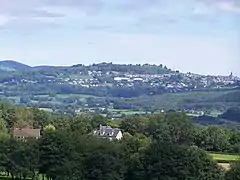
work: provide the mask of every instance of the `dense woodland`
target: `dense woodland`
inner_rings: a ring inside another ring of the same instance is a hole
[[[0,171],[2,175],[8,176],[14,178],[30,179],[45,178],[56,180],[91,180],[95,179],[102,180],[153,180],[157,179],[170,180],[186,179],[199,180],[236,180],[240,179],[240,163],[236,161],[232,163],[231,169],[227,171],[221,168],[217,163],[207,152],[229,153],[240,154],[240,130],[237,126],[233,129],[214,126],[203,127],[191,122],[186,114],[171,112],[145,116],[134,117],[127,117],[117,121],[112,121],[104,117],[98,115],[92,116],[80,116],[58,115],[48,113],[38,109],[18,107],[14,107],[3,103],[0,107]],[[124,133],[123,139],[117,141],[111,141],[97,137],[92,135],[92,131],[98,128],[100,124],[115,127],[119,127]],[[17,127],[25,127],[42,128],[42,137],[38,139],[17,140],[12,137],[12,130]]]

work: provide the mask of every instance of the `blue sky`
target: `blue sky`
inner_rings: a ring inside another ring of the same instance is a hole
[[[139,63],[164,64],[171,68],[180,70],[184,72],[189,71],[204,74],[219,74],[228,75],[231,71],[240,77],[240,0],[234,0],[120,0],[18,0],[0,0],[0,60],[10,59],[33,65],[69,65],[81,63],[86,64],[97,63],[103,61],[117,63],[131,63],[135,64]]]

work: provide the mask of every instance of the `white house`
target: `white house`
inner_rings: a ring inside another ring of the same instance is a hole
[[[109,126],[103,126],[101,124],[99,130],[95,131],[94,134],[97,135],[102,138],[106,138],[110,140],[120,140],[123,136],[123,135],[120,129],[116,128],[113,128]]]

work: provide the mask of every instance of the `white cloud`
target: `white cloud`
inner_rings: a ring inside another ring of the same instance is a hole
[[[0,15],[0,27],[2,27],[6,24],[11,20],[11,18],[5,15]]]
[[[193,15],[212,15],[215,13],[213,8],[203,3],[207,2],[211,2],[213,0],[205,0],[201,1],[195,0],[150,0],[140,0],[142,1],[134,0],[129,1],[127,0],[109,2],[109,0],[20,0],[0,0],[0,15],[14,16],[22,19],[26,19],[35,18],[35,20],[44,19],[43,21],[47,21],[48,17],[52,22],[52,19],[59,20],[66,16],[67,19],[79,19],[84,18],[88,19],[88,16],[96,16],[99,20],[101,16],[103,21],[108,21],[108,19],[111,19],[125,16],[127,19],[137,18],[141,21],[143,19],[154,19],[169,18],[173,22],[179,19],[183,18],[187,18]],[[233,5],[226,3],[219,4],[219,9],[231,11],[238,11],[239,9]]]
[[[236,6],[238,5],[233,2],[229,1],[223,1],[218,3],[217,2],[217,7],[222,10],[225,11],[235,13],[240,13],[240,6]]]

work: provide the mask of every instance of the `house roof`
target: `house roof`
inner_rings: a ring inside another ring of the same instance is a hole
[[[116,138],[118,134],[121,130],[117,128],[113,128],[109,126],[100,126],[100,129],[99,134],[101,137]]]
[[[35,137],[40,137],[40,129],[34,129],[26,128],[22,129],[18,128],[15,128],[13,132],[13,136],[16,137],[33,137],[37,138]]]

